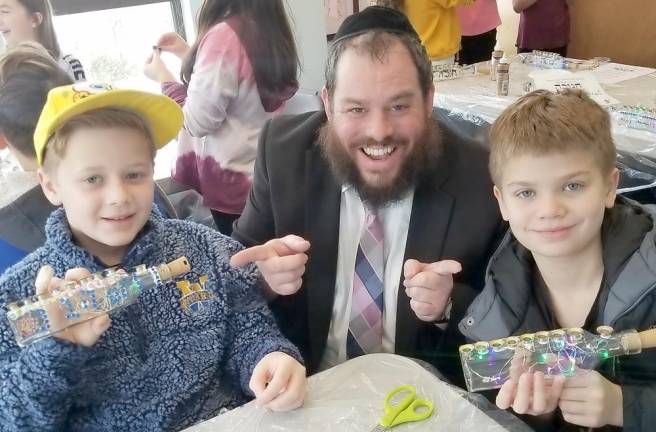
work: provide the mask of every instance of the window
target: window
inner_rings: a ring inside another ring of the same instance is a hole
[[[107,9],[113,9],[162,2],[162,0],[51,0],[56,15],[63,15]],[[184,36],[182,17],[182,9],[181,2],[188,2],[194,0],[169,0],[165,2],[170,4],[176,25],[176,31],[180,34]]]
[[[180,2],[160,1],[129,1],[125,0],[103,1],[101,7],[98,2],[88,0],[80,1],[66,1],[54,2],[56,14],[54,23],[63,54],[73,54],[83,63],[88,81],[112,82],[120,86],[159,92],[159,86],[145,77],[142,71],[144,62],[152,50],[152,45],[162,33],[174,31],[184,34],[177,22],[177,15],[182,15],[175,11]],[[165,56],[165,60],[172,71],[179,71],[180,63],[171,56]]]
[[[175,31],[184,36],[184,27],[182,23],[182,12],[180,0],[164,1],[132,0],[56,0],[52,3],[56,13],[54,24],[63,53],[73,55],[81,61],[85,69],[87,80],[109,82],[123,88],[134,88],[159,93],[159,85],[145,77],[143,73],[143,64],[152,51],[152,46],[162,33]],[[159,179],[170,175],[170,165],[175,158],[175,145],[169,145],[158,151],[155,166],[155,178]],[[169,54],[162,57],[175,75],[180,68],[180,61]]]

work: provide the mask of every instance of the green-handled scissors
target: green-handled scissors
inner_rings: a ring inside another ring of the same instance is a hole
[[[384,415],[380,418],[379,423],[371,432],[380,432],[387,431],[396,426],[403,423],[421,421],[430,417],[433,412],[434,406],[431,401],[424,399],[415,399],[416,395],[416,388],[411,385],[402,385],[389,392],[384,401]],[[400,401],[396,404],[392,405],[392,398],[401,393],[406,393]]]

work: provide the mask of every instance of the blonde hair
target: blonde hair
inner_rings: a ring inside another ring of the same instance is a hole
[[[45,151],[43,167],[46,172],[52,172],[60,160],[64,158],[68,142],[75,131],[82,129],[95,129],[120,128],[133,130],[143,135],[147,139],[152,158],[154,159],[156,153],[156,149],[151,129],[147,121],[139,114],[131,110],[119,107],[109,107],[89,111],[75,116],[60,126],[48,140]]]
[[[555,93],[544,90],[537,90],[523,96],[504,110],[491,127],[490,134],[490,155],[489,168],[494,183],[500,185],[505,165],[512,158],[528,154],[538,156],[559,152],[582,151],[593,156],[603,174],[610,174],[616,162],[616,150],[611,133],[610,115],[582,90],[566,90],[561,93]]]

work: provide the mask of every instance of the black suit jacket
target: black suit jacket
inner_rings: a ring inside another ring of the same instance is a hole
[[[300,348],[310,372],[316,371],[322,358],[330,323],[334,297],[338,248],[341,189],[321,152],[316,139],[318,129],[326,120],[324,112],[313,112],[295,116],[283,116],[267,123],[261,134],[255,166],[253,185],[244,212],[236,223],[233,236],[245,246],[261,244],[273,238],[294,234],[304,237],[311,245],[302,287],[295,295],[278,297],[271,305],[283,333]],[[444,332],[433,324],[420,321],[411,309],[403,287],[399,289],[396,325],[396,350],[398,354],[424,359],[435,365],[450,379],[462,382],[457,346],[463,340],[457,329],[457,323],[483,282],[485,266],[501,230],[501,223],[487,170],[488,153],[482,146],[456,139],[448,130],[442,130],[444,151],[439,166],[431,178],[418,186],[415,191],[404,260],[413,258],[423,262],[432,262],[447,258],[459,260],[463,265],[463,272],[456,277],[451,323]]]

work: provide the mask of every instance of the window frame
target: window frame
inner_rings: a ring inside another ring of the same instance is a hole
[[[55,15],[63,15],[104,10],[166,2],[170,4],[175,31],[186,40],[186,34],[185,30],[181,0],[51,0]]]

